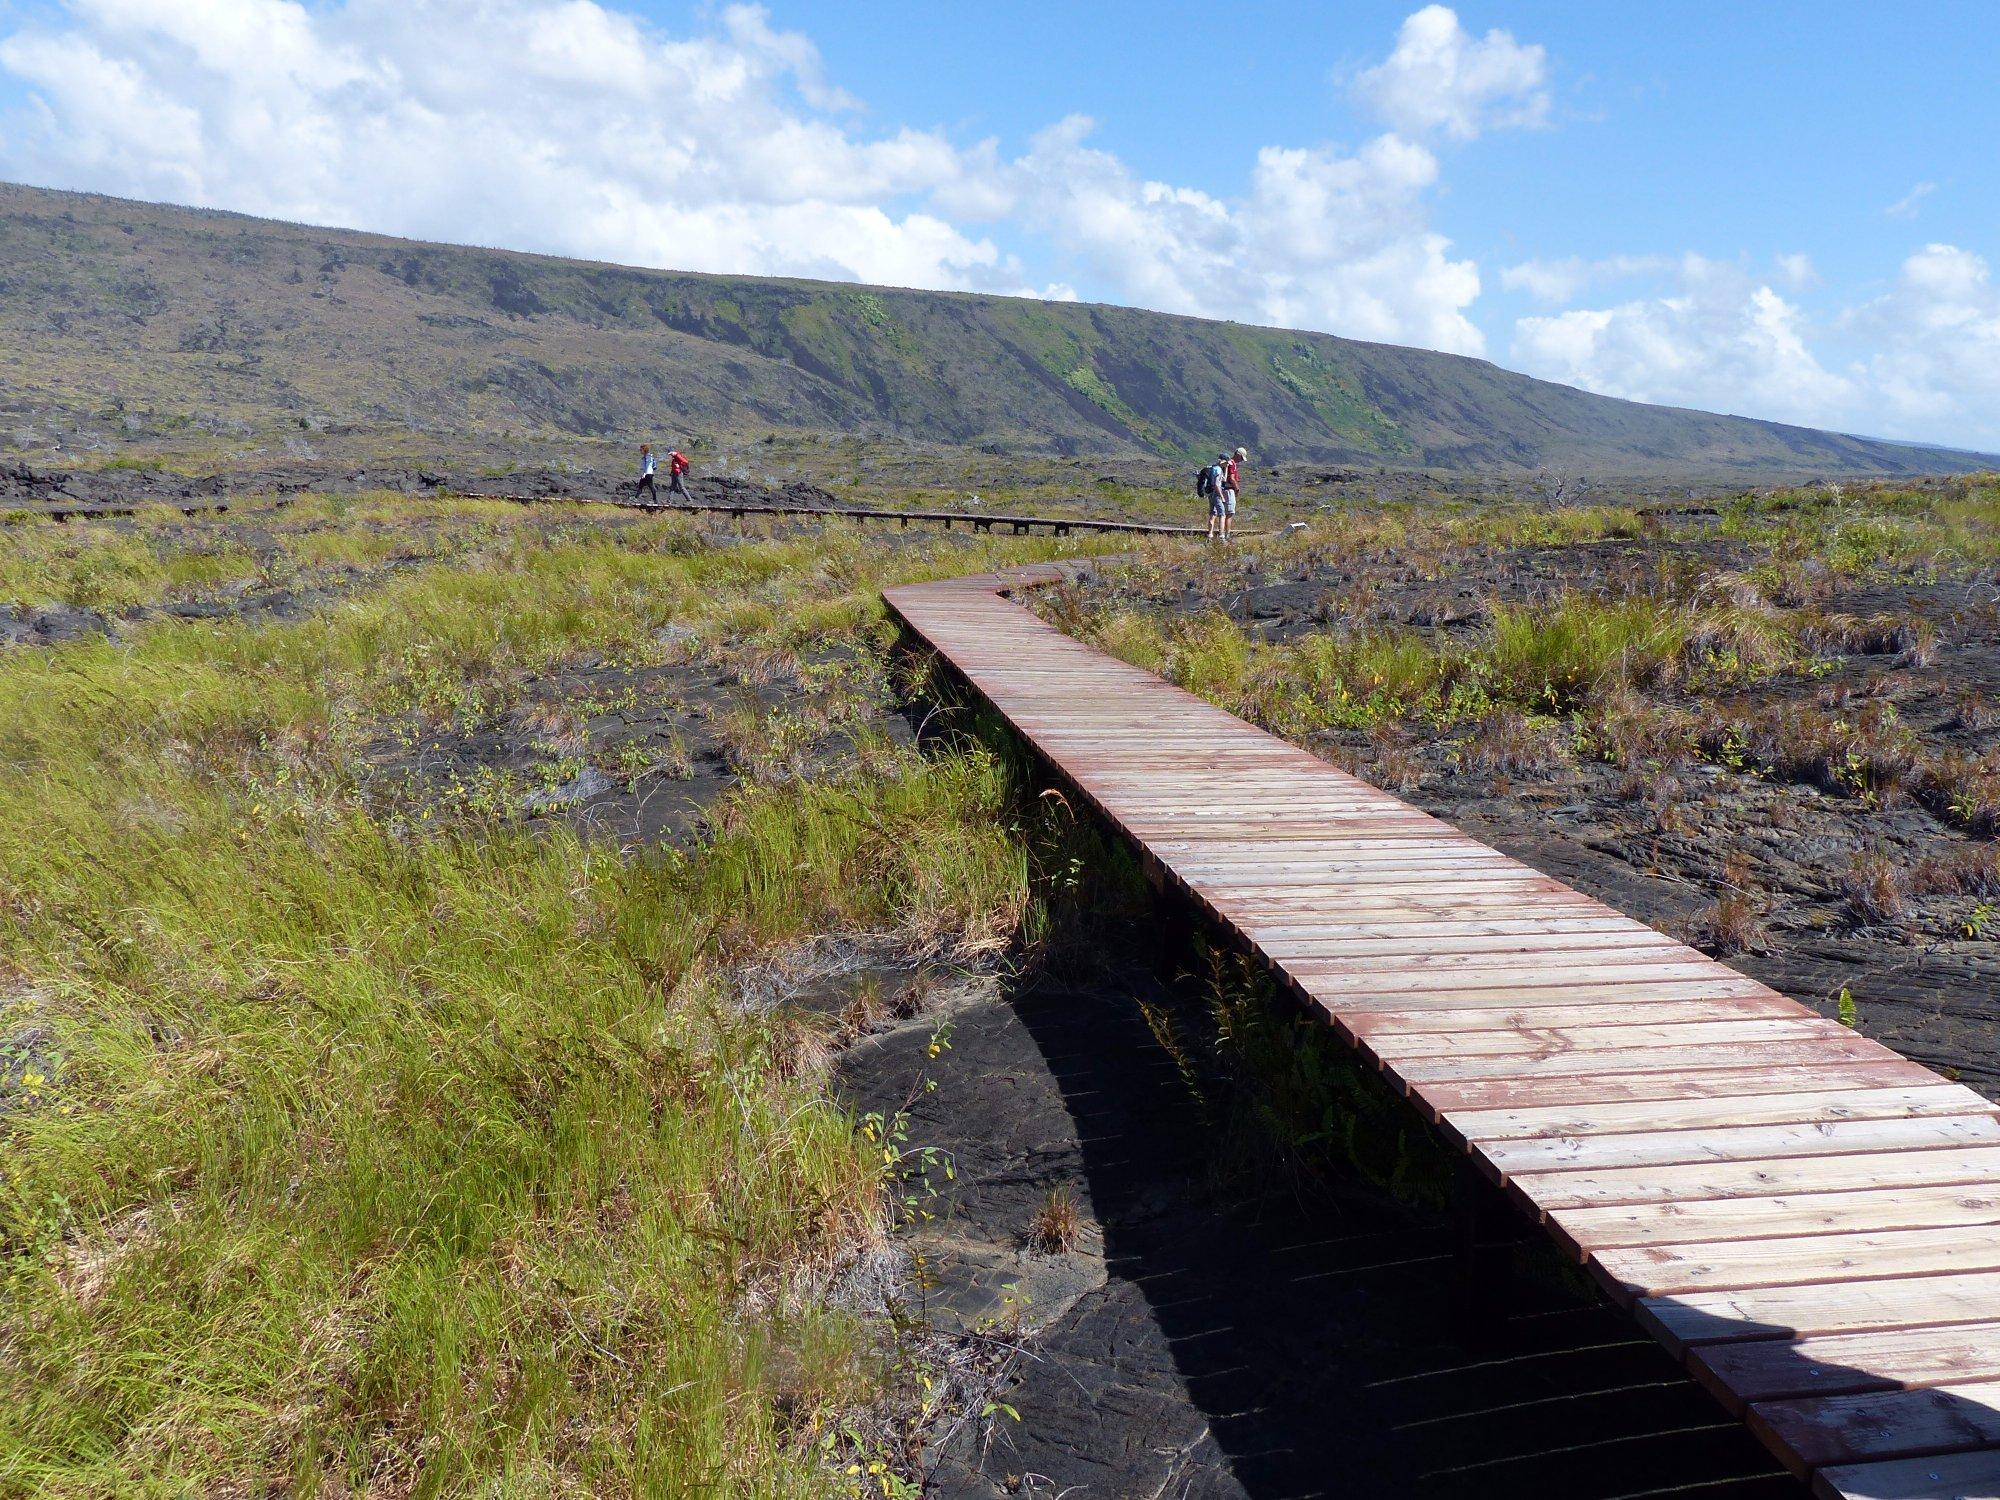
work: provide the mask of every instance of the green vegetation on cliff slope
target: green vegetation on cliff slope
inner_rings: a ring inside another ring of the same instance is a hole
[[[1814,474],[1949,471],[1975,466],[1963,455],[1614,400],[1506,372],[1484,361],[1333,337],[1109,307],[748,277],[672,273],[407,241],[0,184],[0,438],[86,417],[135,439],[194,428],[262,437],[322,429],[579,436],[837,431],[1046,452],[1206,454],[1221,440],[1246,442],[1259,459],[1468,468],[1553,465],[1615,473]]]

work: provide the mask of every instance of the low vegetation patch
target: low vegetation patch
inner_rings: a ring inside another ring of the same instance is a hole
[[[1010,830],[1007,770],[972,747],[929,759],[885,743],[830,777],[745,781],[713,810],[701,840],[634,858],[507,804],[384,805],[365,750],[386,723],[453,723],[519,711],[540,674],[574,661],[662,662],[696,629],[722,653],[802,653],[838,627],[863,646],[854,692],[879,690],[882,578],[963,571],[1024,548],[917,545],[883,557],[835,540],[710,546],[673,520],[593,533],[487,509],[408,503],[347,518],[460,540],[295,623],[138,621],[124,639],[0,653],[0,985],[9,1050],[0,1205],[8,1309],[0,1330],[0,1478],[10,1491],[74,1495],[135,1492],[800,1494],[847,1493],[881,1456],[857,1452],[841,1413],[869,1402],[880,1376],[867,1332],[817,1290],[884,1222],[882,1157],[828,1101],[799,1028],[732,1000],[730,965],[817,932],[866,930],[989,952],[1015,940],[1030,910],[1027,857]],[[579,753],[577,720],[551,711],[532,726],[555,759]],[[372,553],[317,542],[316,557]]]

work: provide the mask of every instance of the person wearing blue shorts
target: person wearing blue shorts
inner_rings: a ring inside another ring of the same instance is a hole
[[[1237,509],[1239,482],[1239,465],[1248,461],[1247,450],[1239,445],[1232,455],[1224,455],[1221,461],[1223,469],[1222,477],[1223,515],[1222,533],[1226,538],[1231,532]]]
[[[1218,455],[1216,461],[1205,470],[1203,490],[1208,502],[1208,540],[1227,535],[1228,510],[1224,480],[1227,455]]]

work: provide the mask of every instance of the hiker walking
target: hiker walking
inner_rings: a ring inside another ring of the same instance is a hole
[[[1224,457],[1222,481],[1224,501],[1222,532],[1225,537],[1231,534],[1236,513],[1239,487],[1239,464],[1248,461],[1247,449],[1238,445],[1233,454]]]
[[[1197,472],[1197,494],[1208,501],[1208,540],[1227,535],[1226,522],[1224,478],[1227,455],[1218,455],[1215,461]]]
[[[642,443],[640,451],[641,474],[634,488],[633,497],[636,502],[643,496],[648,498],[649,503],[656,505],[660,503],[655,483],[656,461],[649,443]]]
[[[687,486],[685,478],[690,468],[690,462],[683,453],[676,449],[669,452],[669,496],[676,495],[689,504],[693,504],[693,498]]]

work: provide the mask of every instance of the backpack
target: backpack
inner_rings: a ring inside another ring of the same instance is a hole
[[[1211,496],[1212,482],[1211,466],[1205,465],[1196,471],[1194,492],[1197,498],[1207,499]]]

